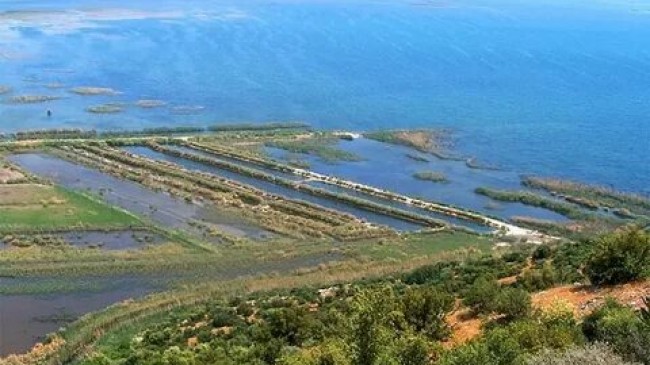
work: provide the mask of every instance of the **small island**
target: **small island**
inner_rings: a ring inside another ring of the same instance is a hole
[[[43,95],[18,95],[10,98],[9,102],[13,104],[31,104],[42,103],[57,100],[61,98],[57,96]]]
[[[71,92],[78,95],[87,96],[93,96],[106,95],[110,96],[119,94],[120,93],[111,88],[97,87],[76,87],[72,89],[71,88]]]
[[[91,106],[87,108],[86,107],[86,111],[90,113],[99,114],[113,114],[122,112],[124,109],[122,105],[118,104],[103,104],[99,105]]]
[[[423,180],[438,183],[448,183],[449,181],[445,175],[443,173],[435,171],[421,171],[413,174],[413,177],[419,180]]]
[[[138,107],[148,109],[162,107],[166,105],[167,105],[167,103],[161,100],[139,100],[135,103]]]

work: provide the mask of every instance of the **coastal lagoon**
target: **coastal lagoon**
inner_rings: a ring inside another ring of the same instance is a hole
[[[0,1],[0,85],[4,86],[0,100],[0,132],[31,128],[60,128],[133,129],[156,126],[205,125],[239,121],[302,120],[318,128],[362,130],[385,128],[445,127],[452,129],[457,151],[509,171],[566,177],[648,194],[650,142],[650,5],[629,1],[492,1],[470,0],[446,1],[219,1],[215,2],[139,0],[127,3],[112,1],[4,1]],[[54,96],[53,100],[26,103],[24,96]],[[72,92],[78,87],[112,92]]]

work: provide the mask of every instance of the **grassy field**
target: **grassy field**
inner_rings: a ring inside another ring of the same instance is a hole
[[[41,230],[80,227],[107,228],[127,227],[140,224],[137,218],[117,209],[113,208],[82,194],[50,186],[36,185],[9,185],[0,187],[0,206],[2,210],[0,217],[0,231]]]

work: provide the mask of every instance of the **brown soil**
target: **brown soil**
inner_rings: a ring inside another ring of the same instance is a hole
[[[3,168],[0,167],[0,184],[5,184],[9,182],[18,180],[24,178],[23,174],[17,171],[11,169]]]
[[[636,309],[644,307],[643,299],[650,296],[650,280],[644,281],[631,283],[617,286],[596,288],[582,285],[566,285],[533,294],[532,299],[533,308],[543,310],[550,309],[559,303],[566,304],[572,308],[577,318],[584,317],[603,304],[608,296],[623,304]],[[467,342],[480,335],[482,322],[479,318],[472,316],[467,308],[458,308],[448,317],[447,321],[453,332],[450,339],[442,344],[446,347],[453,347]],[[514,277],[502,279],[502,284],[512,281]]]
[[[590,286],[576,285],[569,285],[553,288],[533,295],[532,300],[534,308],[545,309],[550,308],[557,303],[566,303],[571,305],[577,317],[582,317],[589,314],[595,309],[604,303],[607,297],[611,297],[621,303],[637,309],[644,306],[643,299],[650,295],[650,280],[609,287],[595,288]]]

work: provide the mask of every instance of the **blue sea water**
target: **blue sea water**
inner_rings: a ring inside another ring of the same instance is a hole
[[[242,121],[304,120],[319,128],[365,130],[385,128],[442,127],[453,129],[457,150],[513,172],[567,177],[650,194],[650,3],[640,1],[532,0],[449,0],[347,1],[325,0],[162,1],[138,0],[127,3],[113,0],[0,0],[0,85],[12,86],[13,92],[0,97],[0,132],[39,128],[68,127],[107,129],[130,129],[166,125],[201,125]],[[13,105],[7,102],[10,96],[26,94],[61,95],[63,99],[45,104]],[[89,106],[109,102],[125,103],[126,112],[114,115],[93,115],[84,110]],[[121,93],[114,96],[76,96],[68,90],[77,86],[111,87]],[[158,99],[169,103],[164,107],[146,110],[133,105],[139,99]],[[52,119],[45,116],[47,108],[54,112]]]

